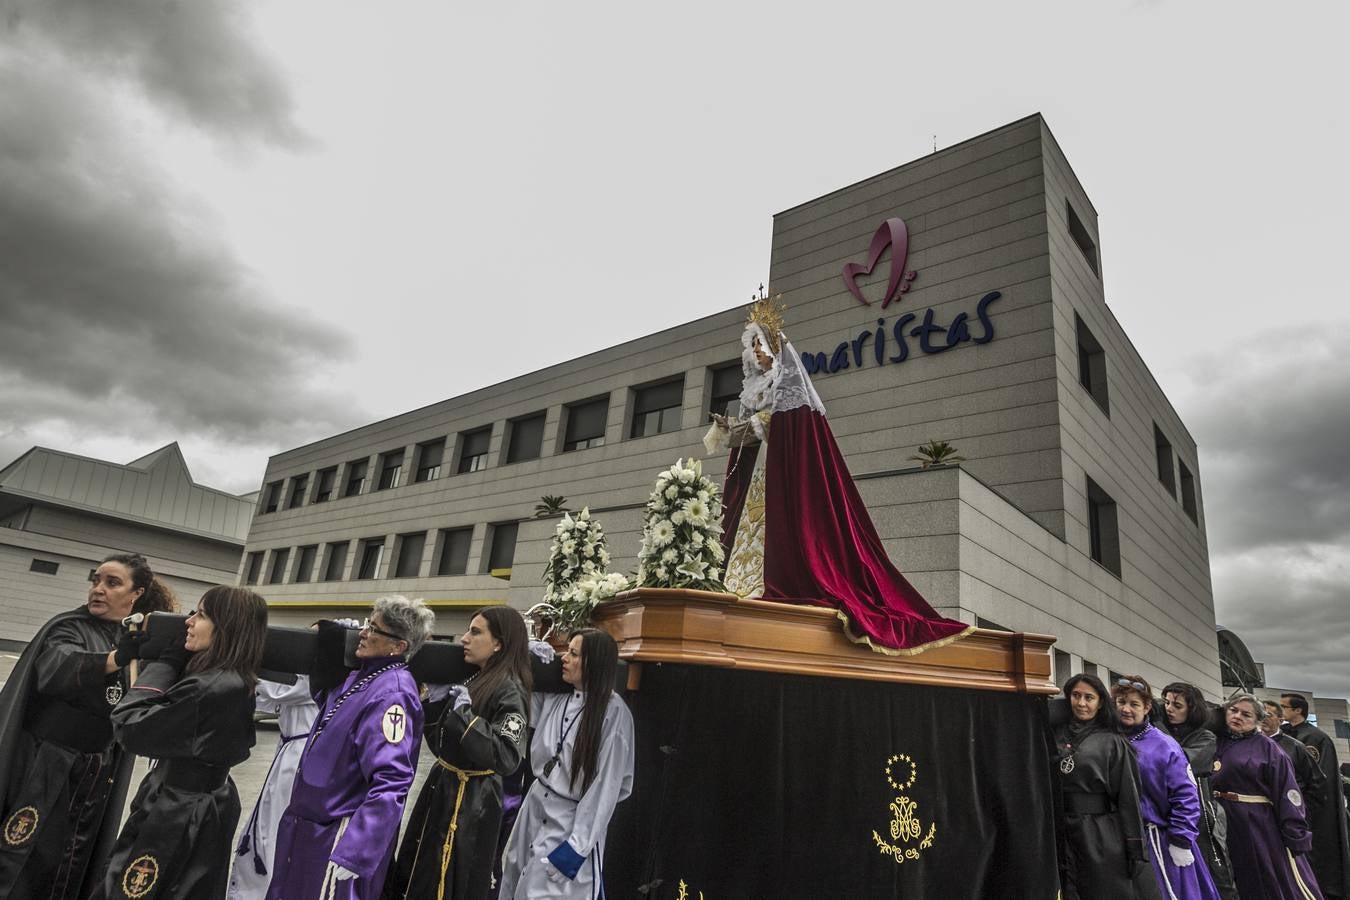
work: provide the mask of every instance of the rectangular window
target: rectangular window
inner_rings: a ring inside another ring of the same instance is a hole
[[[385,543],[384,538],[373,538],[360,541],[360,552],[358,569],[355,578],[359,580],[369,580],[377,577]]]
[[[1155,422],[1154,431],[1158,478],[1172,496],[1176,496],[1176,488],[1175,471],[1173,465],[1173,447]]]
[[[491,427],[460,433],[461,450],[457,471],[461,473],[480,471],[486,467],[491,436]]]
[[[291,480],[291,488],[287,508],[294,508],[303,505],[308,486],[308,474],[294,476]]]
[[[418,576],[424,548],[426,533],[421,532],[399,535],[397,541],[397,560],[395,566],[394,578],[413,578]]]
[[[1088,517],[1091,558],[1120,578],[1121,566],[1117,510],[1115,501],[1089,477],[1086,481],[1088,506]]]
[[[1079,316],[1075,314],[1076,331],[1079,362],[1079,378],[1082,385],[1090,394],[1102,410],[1109,415],[1109,402],[1105,354],[1103,348]]]
[[[338,467],[329,467],[318,471],[316,478],[316,487],[312,503],[322,503],[331,500]]]
[[[323,581],[340,581],[343,577],[348,551],[349,541],[329,543],[327,549],[327,556],[324,566]]]
[[[56,575],[59,569],[59,563],[52,561],[35,558],[33,558],[30,564],[30,572],[49,575]]]
[[[289,549],[278,549],[273,551],[272,563],[268,580],[268,584],[278,584],[282,583],[284,577],[286,566],[289,560]]]
[[[1198,522],[1198,510],[1195,489],[1194,477],[1184,462],[1178,460],[1180,475],[1180,486],[1183,509],[1192,520]]]
[[[463,575],[467,573],[467,566],[473,529],[468,528],[444,529],[440,531],[438,556],[436,574],[442,576]]]
[[[740,412],[739,396],[742,386],[743,373],[741,362],[734,362],[709,370],[711,385],[710,413],[722,415],[738,416]]]
[[[684,382],[682,378],[656,385],[635,389],[634,412],[630,437],[637,438],[675,431],[681,427],[681,409]]]
[[[348,463],[346,482],[343,493],[343,497],[350,497],[360,495],[364,488],[369,466],[368,457]]]
[[[318,550],[317,545],[310,545],[299,548],[296,568],[292,579],[292,583],[307,583],[311,581]]]
[[[273,513],[277,511],[281,500],[283,481],[275,481],[268,484],[265,489],[264,496],[263,513]]]
[[[381,454],[379,460],[379,478],[377,490],[385,490],[395,488],[399,486],[404,454],[404,449],[399,449]]]
[[[518,530],[518,524],[514,522],[497,523],[490,526],[490,550],[487,567],[488,573],[504,571],[508,577],[513,564],[514,553]]]
[[[415,482],[420,483],[436,479],[440,474],[446,442],[444,438],[434,440],[418,444],[416,448]]]
[[[508,425],[510,434],[506,462],[512,463],[540,458],[546,414],[542,412],[528,417],[510,421]]]
[[[566,406],[565,413],[567,421],[565,435],[564,452],[601,446],[605,443],[609,397],[604,397]]]
[[[1071,670],[1071,656],[1067,652],[1056,649],[1053,652],[1053,675],[1054,683],[1062,687],[1074,673]]]
[[[1066,198],[1066,209],[1070,236],[1078,247],[1094,274],[1100,276],[1097,248],[1091,236],[1071,205]]]
[[[256,551],[248,554],[248,560],[245,572],[245,584],[250,585],[256,585],[260,579],[264,553],[261,551]]]

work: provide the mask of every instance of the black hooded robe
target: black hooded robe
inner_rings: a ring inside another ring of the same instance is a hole
[[[1325,780],[1319,804],[1309,804],[1309,825],[1313,834],[1312,848],[1309,856],[1314,873],[1327,900],[1350,900],[1350,843],[1347,838],[1346,806],[1335,746],[1331,738],[1323,731],[1305,721],[1297,725],[1286,725],[1286,732],[1302,742],[1320,768]]]

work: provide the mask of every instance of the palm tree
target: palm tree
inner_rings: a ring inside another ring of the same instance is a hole
[[[558,495],[544,495],[535,507],[535,518],[547,518],[569,512],[566,503],[566,497]]]
[[[910,461],[919,462],[922,469],[926,469],[936,465],[943,465],[964,462],[965,458],[957,454],[956,448],[946,441],[931,440],[928,444],[919,446],[917,454],[910,457]]]

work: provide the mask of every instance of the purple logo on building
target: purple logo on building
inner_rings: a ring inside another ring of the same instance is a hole
[[[908,247],[908,231],[904,220],[898,217],[886,219],[872,236],[866,264],[850,262],[843,267],[842,274],[848,290],[864,305],[872,305],[857,284],[857,277],[872,274],[885,250],[891,248],[890,270],[886,290],[881,303],[883,310],[901,294],[908,291],[912,282],[918,276],[916,271],[906,271]]]

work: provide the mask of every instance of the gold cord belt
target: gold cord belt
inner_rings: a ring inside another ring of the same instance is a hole
[[[458,825],[458,819],[467,784],[471,778],[491,776],[497,774],[494,770],[474,770],[460,769],[437,756],[436,761],[439,766],[455,774],[458,779],[458,788],[453,811],[442,850],[442,856],[439,887],[437,897],[442,898],[445,892],[445,882],[449,864],[452,856],[454,841]]]
[[[1269,798],[1264,796],[1221,791],[1213,791],[1214,795],[1216,799],[1223,799],[1235,802],[1264,804],[1273,805],[1273,801]]]

